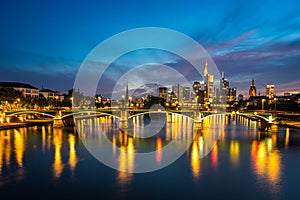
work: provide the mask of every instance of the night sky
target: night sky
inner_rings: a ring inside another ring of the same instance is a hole
[[[199,42],[208,52],[212,57],[220,70],[225,72],[225,76],[229,79],[231,87],[238,87],[238,93],[246,94],[252,79],[254,77],[259,93],[264,94],[266,84],[275,84],[277,96],[286,92],[300,91],[300,4],[299,0],[262,1],[258,0],[246,1],[161,1],[80,1],[75,1],[11,0],[2,0],[0,4],[0,81],[19,81],[29,83],[39,88],[44,87],[65,92],[72,87],[76,73],[86,56],[101,42],[117,33],[133,28],[146,27],[162,27],[172,29],[184,33]]]

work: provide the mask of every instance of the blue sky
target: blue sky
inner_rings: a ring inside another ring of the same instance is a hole
[[[210,54],[221,71],[224,71],[232,87],[237,87],[242,94],[246,94],[252,78],[256,80],[258,90],[263,94],[265,84],[275,84],[277,93],[280,94],[284,91],[300,91],[300,13],[300,4],[298,0],[272,1],[178,1],[80,1],[62,1],[6,0],[0,2],[0,81],[19,81],[31,83],[37,87],[43,87],[65,91],[72,87],[76,73],[88,53],[101,42],[115,34],[129,29],[141,27],[162,27],[172,29],[184,33],[199,42]]]

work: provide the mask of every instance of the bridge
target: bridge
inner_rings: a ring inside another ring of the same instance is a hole
[[[14,116],[22,116],[39,115],[43,117],[47,117],[53,120],[53,127],[62,127],[67,125],[66,122],[68,118],[73,124],[73,117],[80,118],[92,117],[99,116],[110,116],[116,118],[119,122],[119,128],[126,129],[130,129],[135,123],[137,118],[143,115],[159,114],[166,116],[166,121],[168,122],[172,121],[172,116],[177,115],[184,116],[190,118],[193,122],[193,128],[199,129],[203,120],[208,117],[214,115],[221,115],[240,116],[248,118],[252,120],[261,121],[259,129],[264,130],[274,130],[278,129],[279,124],[276,117],[271,114],[273,113],[241,112],[201,112],[197,109],[191,110],[183,110],[179,111],[169,110],[143,110],[139,109],[133,110],[123,108],[112,110],[79,110],[75,111],[69,110],[64,110],[60,109],[47,111],[41,110],[26,110],[5,112],[0,115],[0,123],[3,122],[3,119],[8,119]]]

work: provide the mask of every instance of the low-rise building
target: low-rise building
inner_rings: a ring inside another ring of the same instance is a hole
[[[59,101],[63,101],[64,99],[64,95],[63,93],[59,91],[55,91],[48,89],[43,89],[38,92],[43,96],[43,97],[47,99],[51,99]]]
[[[39,92],[38,88],[35,87],[31,85],[26,83],[14,82],[0,82],[0,87],[12,88],[16,90],[21,91],[24,97],[27,98],[38,98],[39,96]]]

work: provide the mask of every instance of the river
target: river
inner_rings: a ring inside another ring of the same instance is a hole
[[[100,117],[96,121],[105,132],[110,140],[125,152],[145,152],[152,149],[156,150],[155,159],[157,163],[163,162],[164,156],[161,149],[173,139],[186,141],[191,140],[187,150],[177,159],[169,165],[159,170],[146,173],[127,173],[123,171],[132,171],[137,167],[136,158],[131,154],[121,152],[113,158],[119,170],[113,169],[98,161],[84,145],[84,138],[78,136],[74,128],[54,128],[50,125],[27,127],[0,131],[0,199],[33,199],[298,199],[300,195],[298,184],[300,180],[300,130],[279,127],[278,133],[268,133],[260,132],[257,128],[257,122],[242,118],[235,118],[223,117],[218,119],[204,120],[201,131],[195,132],[190,130],[190,124],[168,122],[158,134],[146,139],[138,139],[133,135],[120,131],[115,126],[111,117]],[[217,134],[217,143],[200,159],[203,152],[201,139],[206,134]],[[212,129],[216,123],[221,126]],[[182,129],[182,136],[177,137]]]

